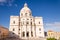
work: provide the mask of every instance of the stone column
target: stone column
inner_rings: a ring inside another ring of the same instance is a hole
[[[34,26],[34,34],[33,34],[35,38],[35,33],[36,35],[35,30],[36,30]]]
[[[27,32],[25,30],[25,37],[27,37],[26,34]]]
[[[26,37],[28,36],[26,35],[27,33],[27,25],[26,25],[25,36]]]
[[[22,34],[22,28],[20,24],[20,39],[22,36],[21,37]]]
[[[31,36],[31,27],[30,25],[29,36],[30,38]]]
[[[31,37],[31,31],[29,31],[29,37]]]

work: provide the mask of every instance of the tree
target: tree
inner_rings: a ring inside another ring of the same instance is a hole
[[[60,36],[59,39],[57,40],[60,40]]]
[[[57,40],[54,38],[47,38],[47,40]]]

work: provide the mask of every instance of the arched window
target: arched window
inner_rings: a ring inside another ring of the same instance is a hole
[[[22,36],[24,37],[25,36],[25,32],[22,32]]]
[[[33,32],[31,30],[31,35],[33,38]]]
[[[32,26],[32,21],[31,24]]]
[[[29,15],[31,16],[31,12]]]
[[[25,13],[25,16],[27,16],[27,13]]]
[[[21,15],[22,16],[23,16],[22,12]]]

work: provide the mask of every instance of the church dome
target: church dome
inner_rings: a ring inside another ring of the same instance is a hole
[[[31,13],[31,11],[28,7],[27,3],[25,3],[23,9],[22,7],[21,12],[24,11],[30,11]]]
[[[20,17],[22,13],[23,15],[27,13],[30,14],[31,14],[31,11],[28,7],[27,3],[25,3],[23,8],[22,8],[20,12]]]

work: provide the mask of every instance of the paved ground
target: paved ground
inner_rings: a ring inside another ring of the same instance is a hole
[[[25,39],[13,38],[7,38],[3,39],[0,39],[1,40],[46,40],[46,38],[29,38]]]

